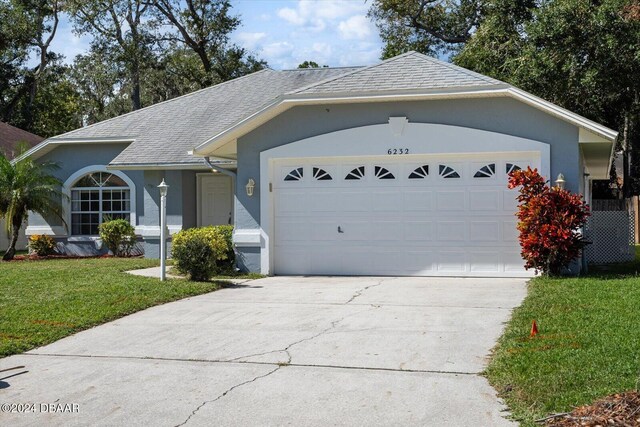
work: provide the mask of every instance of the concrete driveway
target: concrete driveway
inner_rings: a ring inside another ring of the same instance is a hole
[[[0,360],[0,370],[24,364],[25,369],[1,373],[0,378],[25,370],[29,372],[0,380],[0,403],[36,405],[34,413],[0,413],[4,425],[217,425],[289,425],[293,426],[366,425],[500,426],[509,424],[494,391],[479,373],[511,312],[525,296],[525,279],[417,278],[274,277],[255,281],[146,310],[32,351]]]

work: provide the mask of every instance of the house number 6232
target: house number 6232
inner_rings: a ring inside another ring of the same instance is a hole
[[[407,148],[391,148],[387,150],[388,155],[400,155],[409,154],[409,149]]]

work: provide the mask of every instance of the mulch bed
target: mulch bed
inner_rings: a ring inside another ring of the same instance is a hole
[[[28,261],[36,261],[58,259],[62,260],[67,259],[84,259],[107,258],[113,258],[113,255],[109,254],[102,255],[98,256],[79,256],[57,255],[52,255],[43,257],[34,254],[30,255],[17,255],[11,260],[5,262]],[[126,258],[142,258],[142,255],[134,255]],[[2,254],[0,252],[0,260]]]
[[[569,413],[563,414],[557,414],[539,421],[544,422],[544,426],[549,427],[607,427],[611,426],[622,427],[636,427],[640,426],[640,392],[636,391],[627,391],[629,392],[611,395],[597,401],[591,405],[587,405],[579,407]]]

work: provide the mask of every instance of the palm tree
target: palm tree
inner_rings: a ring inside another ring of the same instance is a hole
[[[29,157],[20,158],[12,163],[0,152],[0,218],[5,218],[7,231],[11,238],[9,247],[3,257],[4,261],[13,259],[16,245],[21,227],[27,219],[29,212],[34,212],[46,217],[52,217],[59,218],[66,227],[63,215],[62,200],[68,197],[61,192],[62,182],[50,173],[59,167],[53,162],[37,163]]]

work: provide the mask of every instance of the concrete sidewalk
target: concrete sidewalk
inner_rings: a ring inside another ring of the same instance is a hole
[[[503,407],[485,378],[478,375],[485,366],[486,358],[514,307],[520,304],[526,292],[524,279],[488,279],[276,277],[258,280],[149,309],[24,354],[0,360],[0,369],[23,364],[29,372],[4,380],[3,403],[77,403],[79,413],[6,413],[1,416],[6,424],[97,425],[293,425],[297,426],[360,425],[504,426],[513,424],[504,419]]]

